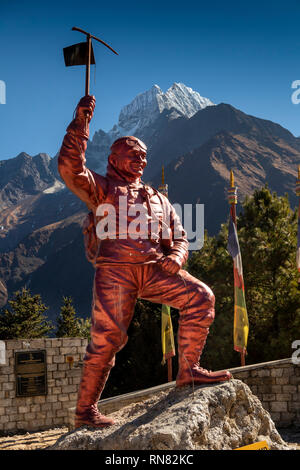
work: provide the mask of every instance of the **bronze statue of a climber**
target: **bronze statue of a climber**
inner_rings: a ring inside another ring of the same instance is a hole
[[[96,220],[103,218],[104,214],[99,216],[99,207],[110,205],[116,209],[115,233],[111,237],[109,232],[101,240],[95,259],[95,274],[93,292],[91,339],[86,351],[76,410],[76,427],[86,424],[97,428],[113,425],[114,421],[99,412],[97,404],[110,372],[115,362],[115,355],[127,343],[127,331],[133,315],[137,297],[179,309],[180,315],[178,337],[178,347],[179,367],[176,383],[178,387],[192,383],[199,384],[229,380],[231,376],[229,371],[210,372],[200,367],[199,362],[214,315],[214,295],[210,288],[181,268],[188,258],[188,241],[180,220],[167,198],[141,181],[142,174],[147,162],[147,149],[144,143],[134,136],[125,136],[114,142],[109,156],[106,177],[96,173],[85,167],[85,152],[89,135],[88,125],[93,115],[95,104],[95,97],[88,95],[81,99],[76,109],[75,117],[68,127],[58,158],[58,166],[60,174],[69,189],[88,205]],[[143,206],[146,223],[137,236],[131,236],[130,228],[133,218],[130,214],[135,205]],[[165,238],[160,222],[165,211],[169,214],[169,225]],[[126,205],[127,220],[120,220],[120,201]]]

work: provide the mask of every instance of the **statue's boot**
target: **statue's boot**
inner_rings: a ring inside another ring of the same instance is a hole
[[[78,397],[75,415],[75,428],[85,425],[96,428],[101,428],[113,425],[116,422],[111,418],[103,415],[99,412],[97,404],[108,377],[114,361],[110,361],[112,362],[105,366],[103,366],[100,370],[99,367],[94,367],[90,364],[85,364],[84,366],[81,380],[78,393]]]
[[[177,375],[176,382],[176,386],[179,387],[186,385],[192,385],[190,384],[198,385],[207,383],[211,383],[227,381],[233,377],[229,371],[225,370],[213,372],[200,367],[200,362],[196,362],[191,364],[188,368],[184,369]]]
[[[179,368],[176,380],[176,386],[179,387],[192,384],[195,385],[226,381],[230,380],[232,376],[230,372],[226,370],[217,371],[215,372],[209,371],[201,367],[199,362],[206,340],[209,331],[209,327],[192,328],[189,324],[189,328],[182,326],[179,327],[178,341],[179,363]]]

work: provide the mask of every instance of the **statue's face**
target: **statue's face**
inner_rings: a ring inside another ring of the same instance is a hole
[[[111,156],[111,160],[112,164],[126,176],[126,175],[132,178],[139,178],[143,175],[143,171],[147,164],[146,156],[146,152],[141,149],[135,147],[122,152],[122,155],[118,157],[114,155]]]

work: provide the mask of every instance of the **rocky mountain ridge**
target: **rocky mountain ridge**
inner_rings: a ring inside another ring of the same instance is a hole
[[[205,227],[211,234],[216,233],[228,214],[227,192],[230,169],[234,171],[240,202],[257,188],[268,182],[270,189],[281,195],[288,191],[292,207],[297,203],[294,188],[297,175],[297,166],[300,160],[300,139],[295,137],[286,129],[275,123],[248,115],[230,105],[222,103],[218,105],[208,104],[190,116],[181,114],[178,108],[165,106],[145,127],[141,127],[136,135],[148,145],[148,167],[143,179],[158,188],[161,177],[161,165],[165,165],[166,180],[169,186],[169,196],[172,203],[204,204]],[[0,162],[0,288],[0,306],[4,305],[9,295],[24,285],[30,286],[31,290],[41,294],[46,304],[50,305],[49,316],[55,316],[63,294],[72,296],[78,313],[84,316],[89,315],[92,290],[93,269],[85,259],[82,240],[81,226],[86,210],[85,205],[64,186],[58,175],[56,157],[52,158],[44,154],[32,157],[24,153],[13,159]],[[89,143],[86,155],[88,167],[96,171],[101,164],[105,175],[107,156],[112,137],[100,129]],[[168,101],[158,89],[154,87],[152,94]],[[186,114],[195,95],[191,94],[186,108]],[[134,108],[126,112],[134,116]]]
[[[52,186],[63,187],[57,178],[57,172],[53,167],[53,159],[48,155],[44,153],[40,153],[32,157],[23,151],[15,158],[0,161],[0,205],[2,210],[12,205],[27,196],[37,194]]]

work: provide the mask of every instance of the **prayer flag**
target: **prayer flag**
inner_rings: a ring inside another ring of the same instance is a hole
[[[241,255],[238,238],[236,227],[230,212],[230,217],[227,249],[233,259],[234,265],[234,298],[235,296],[234,305],[234,350],[235,350],[241,353],[246,353],[247,343],[249,328],[248,318],[245,299],[244,285],[242,263]]]
[[[163,357],[162,364],[164,365],[167,360],[175,355],[175,348],[173,332],[171,317],[170,311],[170,307],[167,305],[162,305],[161,327],[162,341],[162,347]]]

